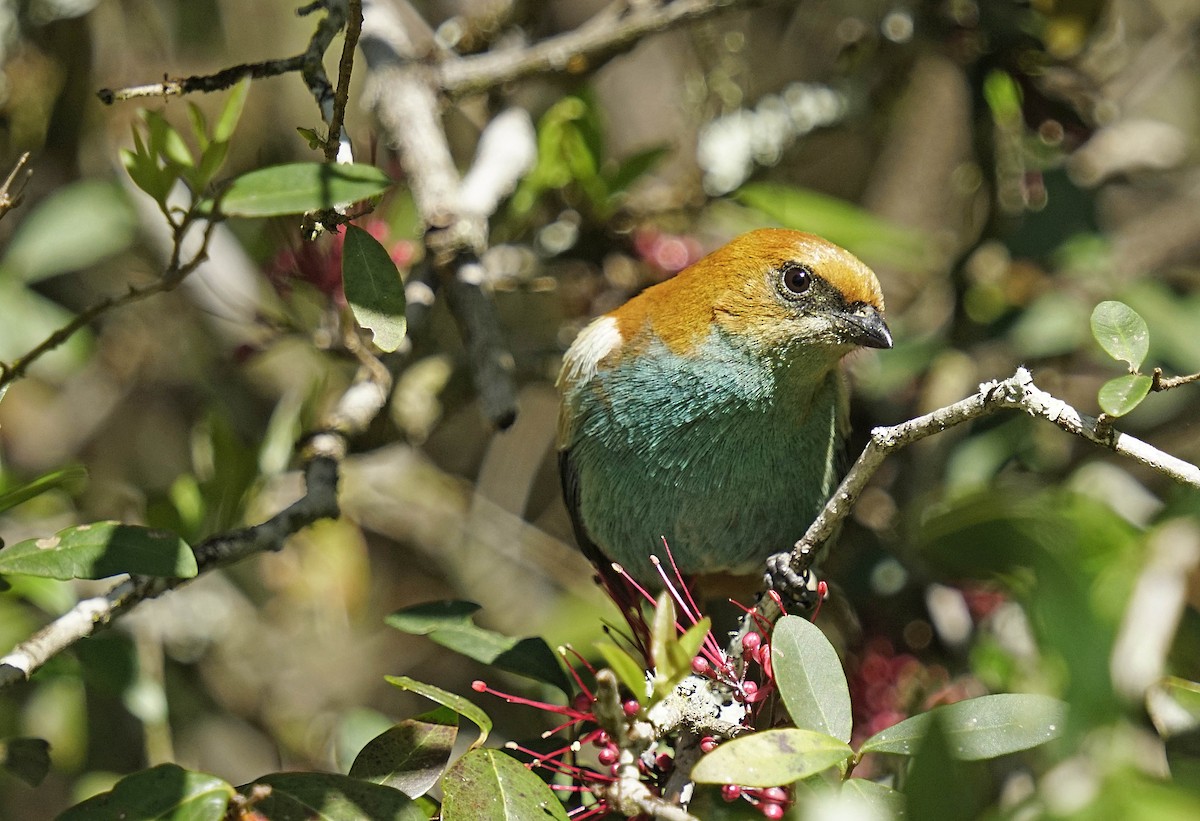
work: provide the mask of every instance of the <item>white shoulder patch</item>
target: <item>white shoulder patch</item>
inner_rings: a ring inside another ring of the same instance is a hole
[[[587,382],[595,375],[600,362],[624,342],[615,317],[603,316],[593,321],[579,333],[564,356],[562,367],[557,383],[560,390]]]

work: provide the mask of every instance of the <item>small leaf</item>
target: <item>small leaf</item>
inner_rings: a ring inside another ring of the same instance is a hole
[[[318,150],[322,148],[324,141],[321,135],[314,129],[302,127],[297,127],[296,130],[305,140],[309,148],[313,150]]]
[[[842,763],[853,755],[853,750],[844,742],[831,736],[809,730],[789,728],[761,731],[724,742],[701,759],[692,771],[693,780],[701,783],[732,784],[754,787],[782,786],[809,777]]]
[[[512,757],[497,749],[479,749],[468,752],[447,771],[442,783],[444,794],[442,809],[442,821],[523,821],[527,819],[553,819],[567,821],[568,816],[561,802],[540,778]]]
[[[227,216],[252,217],[276,216],[342,207],[379,195],[391,187],[392,182],[383,171],[371,165],[357,164],[293,163],[255,170],[234,179],[220,198],[220,211]]]
[[[1121,302],[1115,301],[1105,301],[1097,305],[1091,316],[1091,327],[1093,336],[1105,351],[1116,360],[1127,362],[1133,372],[1141,367],[1149,348],[1149,331],[1145,320],[1133,309]]]
[[[406,676],[386,676],[385,679],[391,684],[401,689],[414,692],[448,708],[475,724],[480,729],[480,737],[470,746],[474,748],[481,746],[486,740],[491,731],[493,724],[489,716],[480,708],[465,698],[432,685],[417,681]]]
[[[1106,414],[1116,417],[1122,416],[1132,411],[1144,400],[1150,391],[1153,381],[1151,376],[1140,374],[1127,374],[1108,381],[1101,388],[1098,394],[1099,405]]]
[[[163,764],[123,778],[108,792],[96,796],[63,812],[56,821],[115,821],[119,819],[155,819],[161,821],[220,821],[226,817],[228,806],[235,792],[232,786],[220,778],[203,773],[188,771],[174,764]]]
[[[822,631],[806,619],[795,616],[784,616],[776,625],[771,638],[772,667],[781,696],[796,727],[831,735],[847,743],[851,739],[852,721],[851,703],[847,680],[836,652]]]
[[[83,484],[88,476],[86,469],[80,465],[74,465],[46,473],[21,486],[0,494],[0,513],[56,488],[72,490]]]
[[[190,150],[182,137],[159,112],[145,111],[143,117],[149,131],[149,145],[151,154],[166,161],[173,163],[182,168],[190,168],[194,163],[194,159]]]
[[[470,617],[480,608],[476,603],[463,601],[438,601],[416,605],[394,613],[386,618],[386,624],[412,635],[425,635],[442,646],[485,664],[550,684],[566,694],[572,690],[557,657],[544,640],[536,637],[518,639],[487,630],[475,624]]]
[[[395,351],[404,341],[407,326],[405,317],[406,303],[404,287],[399,271],[385,248],[370,233],[356,226],[347,225],[342,257],[343,275],[343,286],[346,298],[359,325],[372,331],[374,344],[385,352]]]
[[[994,694],[941,706],[905,720],[868,738],[860,747],[860,753],[877,752],[912,755],[934,719],[939,718],[951,750],[959,759],[972,760],[993,758],[1034,747],[1056,738],[1062,733],[1066,712],[1063,702],[1047,696],[1031,694]]]
[[[50,766],[49,743],[42,738],[9,738],[0,742],[0,758],[3,768],[32,787],[38,786],[46,776]]]
[[[252,79],[248,74],[240,80],[232,89],[214,127],[212,138],[213,142],[225,143],[229,141],[235,130],[243,110],[249,91]]]
[[[266,797],[254,803],[252,812],[266,821],[363,821],[427,821],[428,816],[407,796],[398,790],[339,774],[315,772],[285,772],[264,776],[237,789],[244,796],[254,795],[256,786],[262,785],[270,788]]]
[[[202,110],[194,103],[189,101],[187,107],[188,118],[192,129],[193,136],[201,152],[204,152],[208,147],[210,143],[206,118]]]
[[[413,799],[422,795],[437,783],[449,762],[458,732],[458,714],[444,706],[423,715],[402,721],[370,741],[359,753],[349,771],[349,776],[398,789]]]
[[[610,642],[600,640],[595,646],[604,658],[607,665],[631,694],[640,701],[645,698],[647,692],[646,681],[646,672],[642,667],[641,663],[631,657],[625,650]]]
[[[176,534],[112,521],[104,521],[67,528],[50,537],[26,540],[0,550],[0,573],[22,574],[60,579],[98,579],[122,573],[179,578],[192,578],[198,571],[194,555],[188,544]]]

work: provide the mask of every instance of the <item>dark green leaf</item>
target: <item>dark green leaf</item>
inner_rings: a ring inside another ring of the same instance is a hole
[[[427,821],[427,816],[408,796],[392,788],[333,773],[305,772],[288,772],[267,775],[237,789],[242,795],[251,796],[257,784],[270,787],[268,795],[254,804],[254,810],[267,821]]]
[[[1152,384],[1152,377],[1141,374],[1127,374],[1108,381],[1101,388],[1098,395],[1099,405],[1106,414],[1116,417],[1122,416],[1132,411],[1143,401],[1150,391]]]
[[[49,743],[42,738],[9,738],[0,742],[0,756],[3,768],[32,787],[38,786],[46,776],[50,766]]]
[[[372,331],[374,344],[385,352],[395,351],[404,341],[407,326],[405,317],[406,303],[404,287],[398,269],[385,248],[365,230],[352,225],[347,225],[342,259],[343,271],[343,285],[346,298],[359,325]]]
[[[1149,332],[1145,320],[1133,309],[1121,302],[1115,301],[1106,301],[1096,305],[1091,317],[1091,327],[1093,335],[1104,350],[1115,359],[1129,363],[1130,369],[1136,371],[1141,367],[1149,348]]]
[[[440,645],[480,662],[552,685],[565,693],[571,692],[571,686],[555,654],[542,639],[534,637],[519,639],[506,636],[480,627],[474,623],[471,617],[480,607],[476,603],[463,601],[440,601],[420,604],[394,613],[386,618],[387,624],[406,633],[427,636]]]
[[[562,804],[546,784],[526,767],[498,749],[477,749],[467,753],[449,769],[442,783],[444,795],[442,810],[442,821],[534,821],[538,819],[568,820]]]
[[[951,753],[960,759],[969,760],[989,759],[1031,748],[1056,738],[1062,733],[1067,711],[1062,701],[1046,696],[1031,694],[995,694],[944,705],[905,720],[872,736],[861,745],[860,752],[882,752],[906,755],[912,755],[934,720],[939,719]]]
[[[908,775],[905,785],[906,817],[923,821],[974,821],[979,818],[982,800],[975,770],[954,756],[950,749],[953,743],[942,729],[940,720],[930,724]]]
[[[64,529],[53,536],[23,541],[0,550],[0,573],[24,574],[59,579],[98,579],[122,573],[169,577],[188,578],[196,576],[197,568],[194,555],[187,543],[175,534],[111,521],[104,521]]]
[[[254,170],[234,179],[221,197],[219,209],[224,215],[244,217],[269,217],[342,207],[380,195],[393,184],[383,171],[371,165],[358,164],[295,163]]]
[[[480,737],[472,744],[472,748],[481,746],[486,740],[493,726],[491,719],[483,710],[470,701],[461,696],[404,676],[385,676],[386,680],[391,684],[405,690],[414,692],[448,708],[474,723],[480,729]]]
[[[123,778],[110,791],[94,797],[58,815],[58,821],[140,821],[147,818],[156,821],[219,821],[225,817],[234,789],[223,780],[208,774],[188,771],[174,764],[163,764]]]
[[[46,473],[28,483],[0,495],[0,513],[53,489],[63,488],[73,492],[87,480],[87,469],[80,465],[74,465]]]
[[[436,784],[449,761],[458,731],[458,714],[447,707],[440,707],[435,710],[418,717],[402,721],[373,739],[360,751],[349,771],[349,776],[398,789],[413,798],[420,796]]]
[[[809,777],[847,761],[854,754],[848,744],[831,736],[809,730],[789,728],[763,731],[726,741],[702,758],[693,770],[693,779],[699,783],[732,784],[754,787],[782,786]]]
[[[771,639],[772,667],[778,688],[794,724],[798,727],[830,735],[847,742],[851,739],[852,715],[848,684],[836,652],[822,631],[806,619],[795,616],[784,616],[775,626]]]

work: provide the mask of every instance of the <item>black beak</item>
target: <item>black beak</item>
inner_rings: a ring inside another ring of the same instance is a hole
[[[892,337],[880,311],[873,306],[867,305],[860,305],[854,309],[845,313],[841,317],[844,323],[847,342],[864,347],[880,349],[890,349],[893,345]]]

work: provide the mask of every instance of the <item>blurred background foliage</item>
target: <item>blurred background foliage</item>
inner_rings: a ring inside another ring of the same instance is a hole
[[[481,670],[431,643],[386,627],[387,613],[433,598],[473,599],[490,628],[590,647],[602,605],[571,542],[552,456],[559,356],[582,324],[745,229],[775,223],[821,233],[861,255],[880,274],[897,348],[854,355],[856,450],[872,425],[895,423],[963,397],[1025,363],[1043,388],[1094,415],[1098,386],[1120,372],[1088,334],[1094,304],[1119,298],[1144,315],[1152,334],[1148,364],[1176,374],[1200,370],[1200,76],[1197,47],[1200,6],[1189,0],[830,0],[772,3],[652,37],[597,71],[521,81],[446,112],[452,144],[465,165],[489,113],[519,104],[538,122],[538,164],[493,221],[493,247],[484,261],[516,360],[522,411],[511,431],[489,431],[477,409],[451,320],[438,305],[415,337],[388,409],[346,465],[342,519],[305,530],[282,553],[258,557],[144,606],[0,697],[0,737],[37,736],[51,742],[52,772],[36,789],[0,773],[0,818],[44,818],[137,768],[170,760],[238,782],[291,766],[343,771],[370,736],[427,706],[384,683],[384,674],[407,675],[462,693]],[[960,805],[1067,818],[1194,818],[1200,779],[1194,730],[1200,674],[1200,497],[1041,422],[1006,414],[920,442],[889,462],[872,483],[822,570],[836,591],[819,621],[844,653],[859,738],[937,702],[988,691],[1047,691],[1071,703],[1071,731],[1055,749],[973,773]],[[179,290],[107,315],[11,388],[0,403],[0,493],[49,471],[70,470],[54,490],[2,513],[0,532],[7,544],[104,517],[170,528],[191,540],[263,518],[297,495],[293,442],[350,382],[356,363],[342,342],[338,241],[303,242],[293,222],[257,220],[222,225],[206,265]],[[21,206],[0,223],[0,359],[10,362],[87,304],[158,276],[168,247],[160,214],[119,169],[137,107],[102,107],[94,91],[300,52],[311,31],[286,0],[247,4],[230,0],[8,0],[0,4],[0,156],[6,169],[27,149],[35,172]],[[427,0],[415,6],[461,52],[534,39],[574,28],[605,5],[600,0]],[[296,76],[254,83],[226,171],[316,156],[296,129],[317,127],[320,117]],[[100,585],[14,578],[0,598],[0,642],[5,649]],[[1200,457],[1194,387],[1152,396],[1119,426],[1194,464]],[[420,258],[415,215],[402,182],[365,224],[404,268]],[[360,157],[400,175],[354,95],[347,123]],[[1186,604],[1162,613],[1134,591],[1161,572]],[[506,736],[533,737],[529,713],[488,702]],[[150,104],[185,130],[185,104]],[[211,117],[223,99],[195,99]]]

